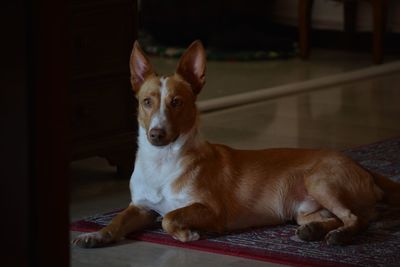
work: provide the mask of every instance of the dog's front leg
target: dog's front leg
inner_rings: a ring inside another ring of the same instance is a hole
[[[164,230],[174,238],[182,242],[194,241],[199,239],[200,237],[197,230],[223,232],[223,220],[217,216],[215,212],[209,207],[200,203],[195,203],[185,207],[181,208],[168,213],[164,217],[162,221],[162,226]]]
[[[133,205],[129,205],[126,209],[121,212],[112,220],[110,224],[98,231],[97,232],[82,234],[75,238],[72,243],[81,247],[90,248],[103,246],[117,241],[124,237],[127,234],[131,232],[138,231],[150,226],[155,223],[157,216],[154,212],[143,209]]]

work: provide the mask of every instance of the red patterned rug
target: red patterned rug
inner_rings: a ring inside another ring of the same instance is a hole
[[[297,266],[400,266],[400,213],[398,209],[382,221],[371,224],[368,230],[357,237],[352,245],[341,247],[328,246],[321,242],[304,242],[298,239],[295,234],[296,225],[289,224],[280,226],[255,229],[218,236],[210,234],[198,241],[187,243],[178,242],[163,232],[161,228],[146,231],[130,235],[129,238],[139,240],[217,253]],[[366,168],[389,177],[394,180],[400,181],[400,138],[397,138],[373,144],[345,150],[344,153],[353,158]],[[74,231],[90,232],[95,231],[107,224],[120,210],[116,210],[108,213],[89,217],[76,222],[72,223],[70,229]]]

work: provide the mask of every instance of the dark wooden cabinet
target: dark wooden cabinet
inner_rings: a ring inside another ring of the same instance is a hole
[[[131,0],[83,0],[79,1],[71,1],[69,13],[70,41],[69,47],[70,73],[69,95],[70,99],[70,115],[72,160],[95,156],[106,157],[110,163],[117,166],[119,172],[124,176],[129,176],[133,166],[136,147],[137,126],[136,113],[136,101],[129,82],[129,59],[132,46],[137,36],[137,1]]]

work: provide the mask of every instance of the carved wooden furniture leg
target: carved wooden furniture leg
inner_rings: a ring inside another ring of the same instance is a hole
[[[384,39],[385,30],[386,28],[387,16],[387,12],[388,0],[371,0],[372,4],[373,14],[373,59],[375,64],[381,64],[383,61]]]
[[[345,0],[343,4],[344,4],[343,9],[344,7],[344,30],[346,34],[346,40],[347,44],[346,44],[349,49],[354,49],[354,45],[356,29],[357,13],[357,4],[358,0]]]
[[[299,26],[298,24],[299,30],[299,42],[300,56],[302,59],[306,59],[309,57],[310,49],[310,43],[311,21],[311,16],[312,10],[313,0],[299,0],[298,7],[298,14],[299,22],[298,20]]]

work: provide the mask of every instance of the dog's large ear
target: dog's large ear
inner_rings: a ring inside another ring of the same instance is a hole
[[[206,53],[201,41],[197,40],[192,43],[184,53],[181,58],[178,64],[176,72],[178,74],[184,79],[191,84],[194,94],[197,95],[201,90],[205,83],[206,59]]]
[[[147,77],[153,74],[154,74],[153,68],[150,63],[149,59],[146,56],[143,51],[140,47],[138,41],[135,41],[132,51],[130,59],[130,68],[131,78],[130,78],[133,90],[137,93],[139,90],[141,86]]]

